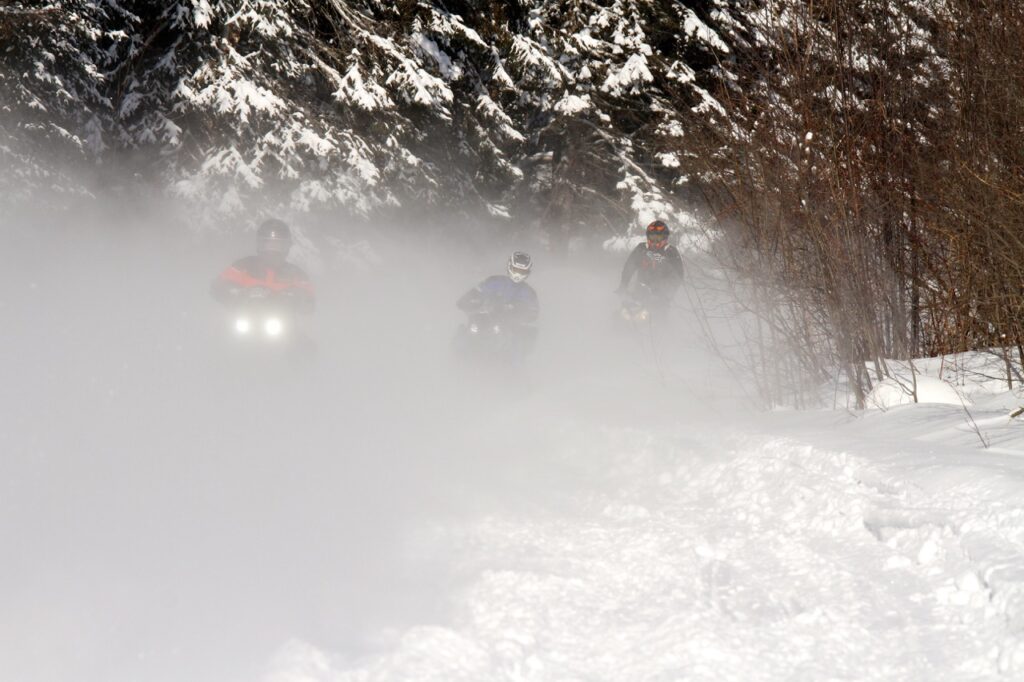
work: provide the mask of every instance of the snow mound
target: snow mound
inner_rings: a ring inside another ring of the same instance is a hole
[[[1023,604],[1021,466],[986,470],[967,481],[956,449],[940,452],[903,446],[898,457],[878,451],[857,425],[852,428],[863,452],[813,445],[787,437],[747,436],[680,441],[633,430],[608,429],[602,433],[607,442],[578,448],[610,474],[608,482],[628,480],[631,484],[568,495],[570,515],[542,518],[513,512],[447,528],[451,545],[463,549],[458,573],[467,577],[444,626],[414,626],[394,641],[393,647],[359,660],[346,660],[300,642],[278,655],[268,682],[372,682],[389,680],[524,682],[528,680],[684,680],[753,682],[789,679],[866,679],[948,680],[1021,679],[1024,645],[1019,626]],[[1017,493],[997,503],[993,495],[1005,475],[1017,483]],[[945,482],[950,473],[962,480],[955,489]]]
[[[914,384],[909,381],[898,381],[891,378],[887,378],[877,384],[868,396],[866,402],[870,408],[885,409],[896,406],[914,403]],[[918,376],[916,383],[917,403],[933,403],[959,405],[970,404],[970,401],[962,397],[952,385],[945,381],[932,377]]]

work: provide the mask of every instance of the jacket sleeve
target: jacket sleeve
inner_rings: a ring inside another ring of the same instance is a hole
[[[624,265],[621,277],[619,288],[623,290],[627,288],[635,272],[639,269],[642,256],[642,250],[644,245],[640,244],[631,252]]]
[[[482,302],[482,292],[479,285],[469,291],[457,300],[456,305],[460,310],[466,312],[472,312],[478,310]]]
[[[229,303],[243,286],[239,280],[245,275],[243,270],[239,268],[238,262],[223,270],[213,281],[210,286],[210,294],[217,301],[221,303]]]
[[[685,272],[681,255],[677,248],[673,247],[671,251],[670,262],[678,284],[683,283]]]
[[[537,294],[533,288],[523,284],[512,300],[507,302],[504,314],[507,321],[516,324],[531,324],[539,318],[539,306]]]
[[[533,323],[539,318],[539,302],[536,292],[530,287],[527,297],[523,303],[521,312],[524,323]]]

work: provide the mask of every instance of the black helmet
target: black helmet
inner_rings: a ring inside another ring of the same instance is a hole
[[[292,246],[292,237],[290,229],[284,221],[277,219],[268,219],[261,224],[258,231],[257,253],[262,256],[278,257],[282,258],[286,257]]]
[[[527,253],[518,251],[512,254],[508,262],[508,276],[515,282],[522,282],[527,278],[532,269],[532,259]]]
[[[646,233],[648,246],[649,248],[660,249],[665,248],[668,243],[668,238],[671,233],[666,223],[661,220],[656,220],[648,225]]]

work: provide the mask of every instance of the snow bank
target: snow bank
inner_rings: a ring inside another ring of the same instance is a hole
[[[635,430],[607,429],[593,442],[582,433],[591,466],[607,472],[608,483],[574,496],[559,515],[495,515],[460,528],[438,529],[470,578],[456,598],[452,623],[410,629],[394,642],[393,650],[360,662],[319,668],[308,663],[327,660],[315,647],[299,664],[281,658],[269,679],[273,682],[421,680],[550,680],[675,679],[698,680],[862,679],[969,680],[1024,674],[1024,466],[1001,472],[1020,486],[1012,498],[993,498],[995,474],[963,480],[957,489],[933,485],[960,470],[955,453],[936,456],[920,446],[898,458],[812,446],[790,438],[750,437],[698,440]]]
[[[980,405],[994,407],[1008,412],[1024,402],[1024,376],[1015,368],[1007,378],[1007,359],[1003,349],[994,349],[915,359],[912,363],[902,360],[886,359],[881,362],[881,369],[886,378],[876,382],[866,401],[869,408],[885,409],[914,403],[915,381],[918,403],[954,405],[960,407]],[[842,380],[839,386],[829,386],[822,402],[831,405],[837,389],[841,395],[840,401],[849,406],[853,404],[852,393]],[[866,363],[866,367],[873,377],[877,369],[874,363]],[[1015,357],[1016,351],[1008,351]]]
[[[867,398],[867,403],[869,407],[882,409],[914,403],[933,403],[959,405],[970,404],[970,401],[960,395],[956,388],[947,382],[929,376],[917,376],[916,384],[892,379],[886,379],[877,383]]]

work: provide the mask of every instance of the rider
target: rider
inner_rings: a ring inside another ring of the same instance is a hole
[[[211,295],[221,303],[228,304],[241,299],[257,290],[286,298],[290,300],[296,312],[311,312],[314,306],[314,291],[307,275],[301,268],[287,261],[287,257],[293,242],[291,232],[286,223],[278,219],[268,219],[260,225],[257,235],[257,254],[243,258],[235,262],[220,274],[211,285]]]
[[[632,251],[623,268],[620,285],[616,293],[625,293],[633,276],[637,274],[637,282],[648,289],[655,299],[667,305],[682,282],[684,272],[682,258],[677,248],[669,244],[670,230],[664,221],[656,220],[647,227],[646,236],[646,243],[641,243]]]
[[[537,294],[531,286],[525,281],[532,270],[532,258],[526,253],[518,251],[510,256],[507,266],[507,276],[501,275],[491,276],[461,297],[456,304],[459,309],[469,314],[486,313],[495,316],[496,320],[518,333],[524,344],[524,350],[529,350],[535,336],[536,330],[530,326],[539,317],[539,306]]]

